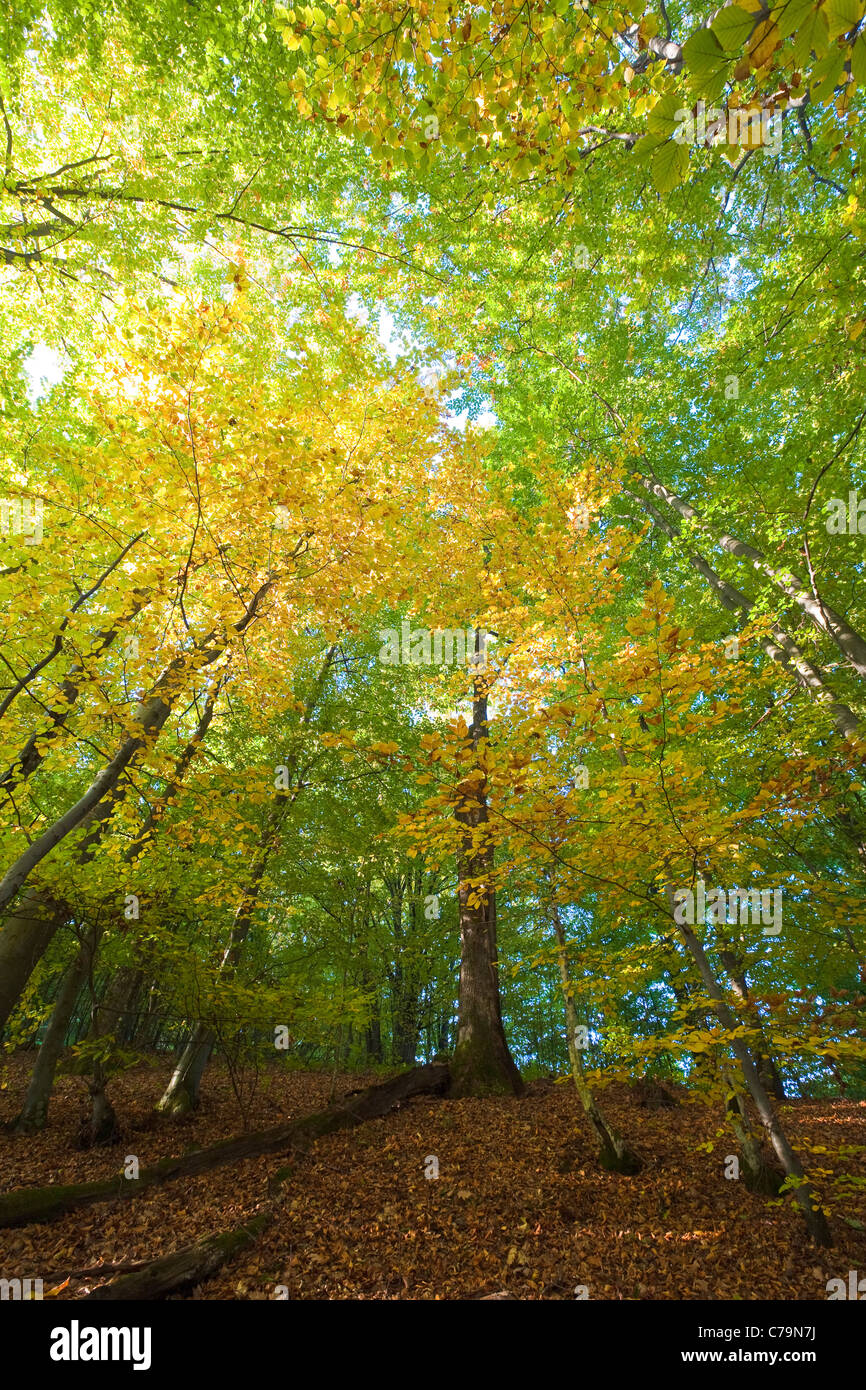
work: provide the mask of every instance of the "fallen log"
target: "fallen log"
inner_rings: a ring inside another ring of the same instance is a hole
[[[319,1137],[381,1117],[415,1095],[442,1093],[450,1081],[447,1064],[426,1064],[346,1098],[332,1106],[289,1123],[225,1140],[179,1157],[169,1157],[140,1172],[138,1177],[130,1180],[122,1174],[98,1182],[19,1189],[0,1195],[0,1227],[50,1221],[81,1205],[108,1200],[129,1200],[155,1185],[183,1176],[194,1176],[243,1159],[276,1152],[303,1151]]]
[[[212,1274],[228,1259],[256,1239],[273,1219],[273,1213],[265,1210],[254,1217],[244,1225],[229,1231],[210,1235],[172,1254],[158,1258],[135,1272],[124,1275],[84,1295],[80,1301],[152,1300],[201,1282]]]
[[[292,1167],[284,1167],[269,1178],[267,1186],[270,1200],[243,1224],[230,1230],[211,1234],[190,1245],[123,1274],[83,1296],[80,1301],[128,1301],[153,1300],[202,1282],[235,1254],[258,1238],[274,1219],[282,1188],[293,1172]],[[280,1129],[304,1130],[302,1141],[291,1144],[293,1149],[304,1148],[321,1134],[358,1124],[384,1115],[414,1095],[446,1090],[449,1079],[447,1066],[429,1065],[402,1074],[388,1083],[350,1094],[339,1105]],[[326,1116],[339,1121],[323,1129],[319,1122]],[[312,1121],[315,1133],[308,1132]]]

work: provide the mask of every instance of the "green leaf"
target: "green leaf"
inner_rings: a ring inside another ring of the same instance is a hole
[[[813,51],[819,59],[826,54],[829,44],[827,18],[823,11],[815,10],[805,21],[797,33],[792,48],[794,59],[799,65],[804,65]]]
[[[728,66],[726,65],[702,79],[692,79],[691,89],[694,95],[702,97],[710,103],[715,102],[720,97],[728,82],[729,76]]]
[[[697,76],[704,77],[715,72],[718,66],[727,63],[718,39],[713,31],[708,29],[700,29],[689,38],[683,48],[683,57],[687,68]]]
[[[786,38],[797,30],[815,10],[814,0],[788,0],[784,4],[773,10],[772,16],[781,37]]]
[[[828,0],[825,10],[828,24],[829,38],[832,39],[855,28],[862,18],[866,11],[866,7],[861,0]]]
[[[673,134],[683,114],[690,114],[684,105],[680,95],[674,93],[663,96],[648,115],[647,126],[650,133],[666,136]]]
[[[669,192],[685,180],[689,164],[688,150],[685,145],[670,141],[661,147],[653,160],[651,167],[652,178],[656,188],[661,193]]]
[[[663,144],[666,137],[661,134],[646,134],[633,146],[632,157],[640,162],[647,162],[658,148]]]
[[[852,48],[850,56],[851,70],[856,82],[862,85],[866,85],[866,37],[859,35]]]
[[[813,102],[824,102],[832,96],[844,70],[845,56],[844,50],[835,49],[815,66],[811,75],[812,85],[810,89],[810,96]]]
[[[758,18],[757,14],[747,12],[738,6],[726,6],[713,20],[711,32],[716,38],[721,48],[727,53],[737,52],[742,49],[753,29]],[[811,5],[811,0],[806,0],[807,5]]]

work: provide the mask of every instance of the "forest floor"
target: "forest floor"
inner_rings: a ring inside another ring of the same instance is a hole
[[[825,1168],[835,1248],[817,1252],[787,1202],[774,1206],[724,1175],[724,1156],[734,1150],[728,1136],[717,1137],[719,1115],[681,1090],[677,1108],[643,1107],[627,1086],[611,1086],[604,1094],[605,1111],[644,1160],[641,1174],[627,1179],[599,1169],[572,1085],[532,1082],[525,1097],[458,1101],[422,1096],[382,1119],[320,1139],[311,1153],[296,1158],[275,1221],[256,1242],[184,1297],[204,1299],[270,1299],[281,1284],[292,1299],[455,1299],[505,1292],[518,1299],[574,1299],[580,1285],[591,1299],[825,1300],[827,1280],[866,1270],[866,1150],[839,1160],[833,1151],[866,1143],[866,1101],[802,1100],[784,1104],[783,1121],[805,1160]],[[94,1267],[148,1260],[245,1221],[267,1196],[267,1179],[287,1161],[271,1154],[149,1189],[135,1200],[82,1207],[49,1224],[0,1230],[0,1276],[38,1277],[61,1299],[77,1298],[103,1281]],[[83,1083],[72,1076],[59,1080],[47,1130],[25,1139],[0,1130],[0,1190],[111,1177],[132,1154],[142,1165],[240,1132],[240,1114],[227,1071],[217,1063],[206,1072],[199,1112],[181,1121],[158,1120],[152,1109],[169,1076],[170,1064],[139,1065],[112,1082],[111,1095],[123,1128],[120,1145],[86,1151],[76,1148],[87,1099]],[[248,1129],[268,1127],[325,1107],[331,1094],[331,1074],[275,1069],[265,1074],[249,1109]],[[32,1059],[16,1056],[8,1065],[0,1098],[0,1122],[11,1120],[20,1105]],[[337,1075],[336,1097],[381,1078]],[[848,1173],[861,1181],[847,1196],[833,1195],[832,1177]],[[439,1178],[425,1178],[429,1155],[438,1158]],[[831,1151],[810,1155],[807,1145]]]

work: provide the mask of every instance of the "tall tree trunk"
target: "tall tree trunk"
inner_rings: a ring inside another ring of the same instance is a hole
[[[160,1023],[157,1008],[159,997],[156,980],[151,980],[143,985],[139,1008],[130,1040],[132,1046],[138,1050],[149,1050],[153,1048],[155,1032]]]
[[[120,966],[110,978],[102,1001],[94,1012],[88,1038],[92,1040],[113,1035],[116,1040],[120,1024],[127,1009],[131,993],[137,988],[139,972],[131,965]],[[91,1120],[88,1141],[92,1146],[114,1142],[118,1132],[116,1114],[107,1094],[108,1077],[103,1063],[97,1060],[93,1067],[88,1086],[92,1104]]]
[[[765,1041],[765,1048],[753,1054],[754,1063],[763,1084],[776,1100],[785,1100],[784,1086],[776,1064]],[[745,1006],[751,1005],[751,1001],[743,963],[731,949],[722,949],[717,953],[729,977],[735,996]]]
[[[93,1008],[88,1042],[115,1035],[126,1007],[130,989],[134,985],[136,972],[133,967],[123,966],[111,976],[101,1002]],[[107,1093],[109,1074],[103,1059],[97,1059],[93,1064],[88,1082],[88,1089],[91,1099],[91,1121],[83,1140],[89,1145],[113,1144],[118,1134],[116,1113]]]
[[[403,924],[403,914],[407,883],[401,872],[391,875],[383,875],[383,881],[388,889],[390,900],[390,917],[394,940],[393,951],[393,962],[389,970],[391,1026],[391,1059],[393,1063],[413,1063],[416,1041],[414,1026],[417,1002],[413,996],[415,988],[414,973],[407,963],[410,959]]]
[[[648,491],[661,498],[684,519],[695,525],[712,541],[730,554],[747,562],[797,605],[819,631],[830,637],[854,672],[862,678],[866,675],[866,642],[847,620],[817,595],[810,593],[806,585],[793,572],[772,566],[757,548],[723,531],[718,531],[707,524],[696,510],[674,491],[663,484],[652,474],[641,478],[641,485]]]
[[[298,756],[297,751],[286,763],[293,782],[291,790],[280,790],[273,798],[265,826],[261,834],[248,879],[233,921],[229,939],[219,970],[220,976],[229,977],[237,967],[258,905],[261,886],[270,857],[278,842],[279,832],[286,814],[293,805],[300,791],[297,768]],[[196,1024],[168,1085],[156,1108],[159,1113],[175,1116],[183,1114],[198,1106],[201,1080],[216,1041],[216,1033],[200,1020]],[[303,712],[300,727],[304,730],[308,726],[325,686],[337,647],[336,642],[328,650]]]
[[[22,1109],[13,1125],[17,1133],[35,1133],[46,1125],[57,1065],[63,1050],[70,1021],[81,990],[91,971],[99,931],[94,927],[89,930],[66,971],[31,1075]]]
[[[578,1023],[571,981],[569,976],[565,936],[558,909],[554,905],[552,916],[558,948],[557,954],[565,1011],[569,1061],[576,1090],[586,1115],[599,1143],[599,1161],[604,1168],[628,1175],[636,1174],[643,1165],[605,1118],[584,1076],[581,1052],[577,1045]]]
[[[31,974],[68,915],[64,906],[48,894],[33,887],[25,893],[13,914],[8,918],[0,934],[0,1034],[23,993]]]
[[[124,1012],[118,1027],[118,1041],[128,1046],[132,1046],[137,1029],[139,1016],[137,1007],[140,996],[145,983],[145,975],[143,970],[128,966],[132,973],[129,982],[129,987],[125,1003]]]
[[[476,675],[474,682],[473,717],[468,739],[475,758],[473,771],[459,786],[463,801],[454,814],[462,830],[458,861],[458,892],[461,957],[458,1024],[455,1050],[451,1064],[452,1096],[522,1093],[523,1084],[508,1047],[502,1022],[497,960],[495,888],[493,884],[494,850],[489,834],[485,775],[479,757],[488,739],[488,711],[485,679]],[[476,630],[476,655],[483,651],[482,634]]]
[[[828,1226],[798,1158],[781,1127],[755,1067],[748,1048],[740,1037],[732,1037],[730,1046],[740,1064],[746,1084],[763,1127],[787,1177],[794,1182],[794,1194],[812,1239],[820,1246],[831,1246],[833,1242]],[[725,998],[701,943],[693,931],[685,923],[676,925],[695,963],[708,994],[712,1000],[714,1012],[725,1030],[732,1032],[737,1029],[737,1021]],[[676,921],[676,902],[673,888],[668,884],[665,890],[671,919]]]

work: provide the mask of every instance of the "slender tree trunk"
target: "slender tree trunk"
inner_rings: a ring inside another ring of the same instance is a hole
[[[826,1219],[821,1211],[801,1164],[779,1123],[767,1094],[761,1082],[748,1049],[741,1038],[733,1037],[730,1046],[741,1066],[744,1078],[762,1125],[787,1177],[793,1180],[795,1197],[813,1240],[820,1246],[831,1246],[833,1242]],[[733,1032],[737,1026],[737,1020],[725,999],[702,945],[693,931],[686,924],[676,924],[686,946],[693,958],[708,994],[713,1001],[714,1012],[725,1030]],[[674,889],[667,884],[666,893],[671,918],[676,921]]]
[[[382,1045],[380,1007],[378,993],[374,1002],[370,1020],[366,1032],[366,1051],[368,1060],[374,1063],[382,1063]]]
[[[730,1076],[725,1076],[726,1084],[733,1093],[727,1107],[727,1118],[739,1145],[745,1173],[745,1184],[749,1190],[758,1194],[775,1196],[781,1187],[784,1175],[766,1161],[760,1142],[754,1133],[743,1096]]]
[[[521,1077],[508,1048],[502,1022],[497,960],[495,889],[492,880],[494,865],[493,844],[487,831],[488,815],[484,773],[477,758],[472,773],[460,786],[464,809],[458,808],[454,815],[462,829],[460,850],[458,854],[458,892],[461,957],[457,1040],[451,1065],[452,1095],[459,1096],[523,1092]],[[468,735],[474,754],[481,754],[488,737],[486,686],[478,676],[474,682],[473,722]],[[476,654],[483,652],[481,632],[476,631]]]
[[[848,705],[837,699],[829,688],[822,674],[805,656],[798,646],[780,624],[776,623],[771,627],[775,641],[765,638],[761,640],[761,646],[768,656],[793,676],[810,697],[828,708],[838,731],[847,739],[855,736],[859,729],[859,720]],[[731,612],[741,611],[748,617],[754,609],[754,603],[719,574],[698,551],[686,547],[685,552],[689,562],[707,582],[720,604]],[[656,527],[672,541],[682,543],[678,525],[671,525],[648,500],[626,488],[629,494],[652,519]]]
[[[102,768],[84,794],[37,837],[8,869],[0,884],[0,909],[4,908],[16,895],[35,867],[68,835],[82,825],[99,804],[114,793],[126,769],[142,750],[157,739],[181,690],[193,670],[200,670],[211,664],[225,651],[230,639],[227,635],[214,646],[198,646],[192,658],[185,653],[171,661],[144,699],[135,708],[131,722],[136,726],[136,732],[125,738],[113,759]],[[273,580],[268,580],[251,599],[243,619],[230,631],[239,635],[253,619],[262,598],[272,585]],[[211,633],[204,641],[212,643],[215,634]]]
[[[605,1118],[584,1076],[581,1052],[577,1044],[578,1022],[568,967],[565,936],[558,909],[554,906],[552,916],[558,948],[557,955],[565,1009],[568,1055],[575,1087],[586,1115],[599,1143],[599,1161],[604,1168],[628,1175],[636,1174],[643,1165]]]
[[[765,1088],[778,1100],[785,1100],[784,1087],[776,1064],[765,1041],[766,1055],[760,1050],[753,1055],[755,1066]],[[751,1003],[750,995],[743,965],[734,952],[728,949],[721,949],[718,955],[728,974],[735,996],[747,1008]]]
[[[226,977],[232,974],[240,961],[244,944],[251,929],[264,875],[271,855],[277,844],[280,829],[287,813],[294,803],[300,790],[297,774],[298,757],[296,753],[286,764],[295,781],[290,795],[288,789],[279,791],[274,797],[263,829],[245,888],[233,922],[228,944],[220,966],[220,975]],[[198,1021],[176,1067],[168,1086],[156,1107],[159,1113],[175,1116],[184,1114],[198,1106],[201,1080],[215,1044],[215,1034],[203,1021]],[[337,647],[334,643],[328,651],[304,710],[301,725],[302,730],[308,726],[325,686]]]
[[[68,1028],[80,992],[91,971],[98,935],[97,928],[91,928],[66,971],[31,1075],[22,1109],[14,1124],[16,1133],[34,1133],[45,1127],[58,1062],[63,1051]]]
[[[747,562],[758,572],[762,574],[806,615],[816,628],[834,642],[850,667],[861,678],[866,676],[866,642],[847,620],[823,600],[810,593],[806,585],[790,571],[778,569],[769,563],[757,548],[723,531],[717,531],[704,522],[699,513],[675,492],[650,474],[642,479],[641,485],[648,491],[663,499],[684,519],[695,524],[712,541],[730,554]]]
[[[118,1040],[127,1046],[131,1046],[138,1026],[138,1017],[137,1006],[145,980],[144,971],[130,966],[132,972],[123,1015],[120,1021],[118,1031]]]
[[[403,927],[403,914],[407,883],[401,874],[383,877],[390,896],[390,917],[394,941],[393,964],[389,970],[391,1017],[391,1060],[396,1064],[413,1064],[416,1040],[413,1024],[418,1004],[413,996],[415,987],[412,970],[408,965],[407,937]]]
[[[153,1046],[153,1040],[158,1020],[157,1015],[158,993],[156,981],[152,980],[143,985],[142,991],[139,997],[141,1001],[138,1014],[130,1040],[132,1046],[139,1050],[150,1050]]]
[[[100,1004],[93,1010],[88,1042],[115,1035],[126,1007],[130,989],[135,981],[135,969],[124,965],[111,976]],[[108,1073],[103,1060],[96,1060],[93,1065],[87,1086],[91,1099],[91,1122],[85,1141],[92,1146],[114,1143],[118,1133],[116,1113],[107,1093]]]

